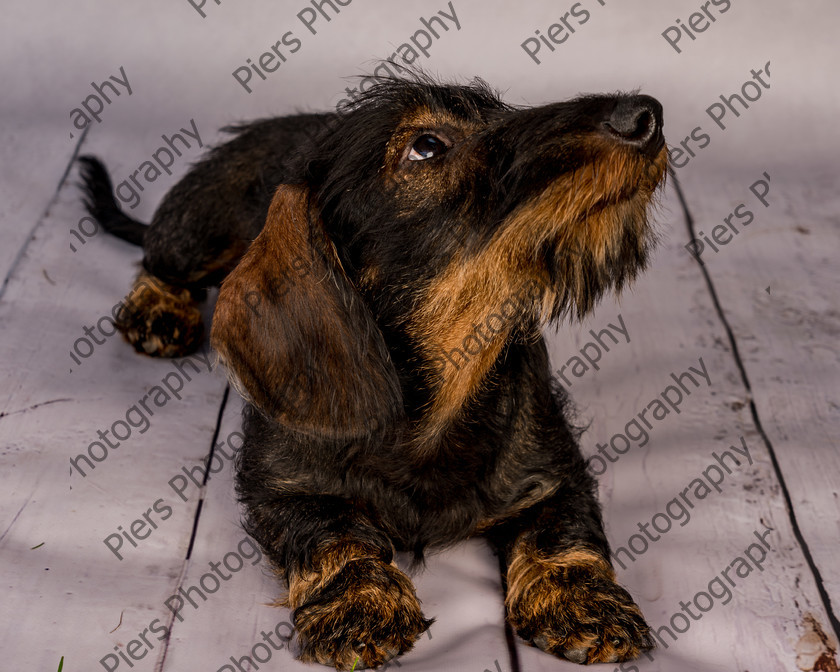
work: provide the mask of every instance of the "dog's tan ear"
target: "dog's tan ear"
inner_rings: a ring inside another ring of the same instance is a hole
[[[303,432],[342,439],[362,436],[390,425],[402,414],[402,399],[398,380],[380,330],[345,272],[304,187],[281,185],[273,197],[265,227],[221,286],[212,325],[211,342],[227,366],[235,386],[260,410],[283,424]]]

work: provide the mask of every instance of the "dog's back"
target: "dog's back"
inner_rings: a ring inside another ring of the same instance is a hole
[[[154,356],[177,357],[188,355],[200,347],[205,333],[197,303],[203,298],[205,289],[218,284],[236,265],[251,242],[263,228],[274,191],[280,183],[297,183],[304,180],[307,162],[319,137],[335,122],[336,114],[303,114],[258,120],[221,129],[234,135],[232,139],[214,148],[192,168],[163,198],[148,226],[122,212],[114,197],[112,183],[105,167],[97,157],[87,156],[80,158],[87,208],[104,229],[144,250],[143,268],[119,315],[117,326],[138,352]]]

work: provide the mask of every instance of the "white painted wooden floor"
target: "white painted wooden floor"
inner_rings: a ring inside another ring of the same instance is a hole
[[[837,2],[786,3],[779,0],[526,2],[334,0],[329,23],[308,0],[110,2],[4,2],[0,35],[3,86],[0,134],[0,371],[0,577],[0,670],[63,670],[215,671],[239,669],[230,659],[258,656],[252,669],[302,670],[279,637],[288,634],[288,612],[267,606],[279,589],[239,527],[228,461],[199,488],[185,474],[207,457],[215,440],[235,447],[241,403],[226,387],[222,372],[196,364],[142,359],[117,337],[99,338],[87,358],[70,358],[76,343],[124,296],[141,255],[137,249],[103,235],[75,238],[83,213],[70,163],[79,152],[100,154],[119,183],[162,146],[162,137],[194,124],[204,147],[219,140],[218,127],[239,119],[335,106],[349,80],[400,48],[439,10],[458,17],[437,22],[421,65],[445,77],[483,76],[513,103],[543,103],[585,92],[639,89],[662,100],[684,204],[670,179],[658,217],[663,240],[649,272],[619,301],[607,300],[586,324],[562,327],[551,339],[554,367],[564,372],[589,430],[583,441],[587,454],[601,455],[601,500],[616,556],[619,577],[637,599],[662,642],[652,657],[621,667],[626,672],[835,671],[840,609],[840,461],[837,436],[840,414],[840,209]],[[438,618],[428,638],[390,668],[411,671],[497,672],[575,669],[517,642],[513,656],[505,639],[498,569],[488,549],[476,540],[439,555],[415,579],[427,615]],[[203,151],[194,141],[166,174],[145,187],[131,214],[147,222],[162,195]],[[117,421],[124,438],[85,477],[69,472],[69,462]],[[233,78],[289,32],[286,62],[264,80],[252,73],[248,92]],[[627,331],[578,379],[568,362],[610,324]],[[114,75],[120,79],[85,136],[74,124],[83,100],[96,113],[93,87]],[[145,425],[133,407],[154,387],[184,385]],[[725,217],[740,231],[715,251],[708,241],[698,264],[684,248],[691,237],[687,212],[697,235],[725,239]],[[538,31],[564,43],[540,46],[538,65],[521,46]],[[755,99],[736,116],[720,99],[736,93]],[[679,407],[658,420],[652,413],[663,393]],[[692,366],[709,380],[681,378],[685,392],[673,380]],[[144,539],[134,547],[119,534],[133,527]],[[729,446],[747,447],[750,459],[726,457]],[[565,16],[576,31],[553,27]]]

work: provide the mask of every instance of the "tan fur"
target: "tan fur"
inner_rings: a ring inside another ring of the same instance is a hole
[[[291,580],[288,603],[294,610],[294,622],[301,644],[301,661],[333,666],[339,670],[350,670],[357,660],[365,667],[375,668],[397,655],[410,649],[430,624],[422,615],[421,607],[410,579],[396,567],[394,562],[386,563],[359,544],[348,543],[332,546],[319,553],[315,559],[316,571],[305,572]],[[333,580],[340,580],[344,589],[340,594],[322,592]]]
[[[544,557],[537,553],[535,549],[520,541],[515,549],[508,570],[508,590],[507,599],[509,604],[528,592],[536,581],[540,579],[546,572],[562,572],[572,567],[583,567],[594,573],[599,574],[612,581],[615,576],[614,571],[602,556],[593,550],[583,547],[576,547],[556,556]]]
[[[509,620],[519,634],[531,640],[544,650],[580,663],[613,662],[639,657],[641,650],[631,635],[639,631],[648,636],[649,631],[640,611],[625,590],[615,583],[615,574],[606,559],[595,550],[584,546],[576,546],[554,556],[544,556],[530,543],[520,540],[513,550],[507,574],[506,608]]]
[[[332,242],[327,238],[318,214],[308,207],[309,192],[300,186],[282,185],[276,191],[265,226],[239,264],[221,286],[210,337],[237,388],[246,391],[248,400],[279,421],[308,433],[327,435],[365,434],[377,426],[377,419],[396,393],[395,372],[376,347],[379,336],[360,297],[350,288],[343,295],[339,288],[350,286]]]
[[[546,277],[535,270],[531,254],[548,240],[562,250],[586,252],[600,265],[605,263],[608,253],[616,254],[625,234],[622,221],[634,221],[640,239],[644,239],[644,230],[647,225],[646,211],[667,164],[667,150],[663,150],[652,167],[633,151],[607,143],[603,147],[603,160],[554,181],[541,195],[514,211],[499,227],[495,236],[477,255],[467,258],[464,253],[456,254],[446,270],[430,284],[409,328],[409,334],[419,343],[429,360],[460,346],[476,324],[481,323],[512,296],[511,287],[538,288],[527,309],[542,325],[548,320],[555,297]],[[437,385],[437,393],[415,441],[419,449],[433,445],[436,436],[451,422],[477,392],[488,371],[521,318],[521,314],[513,320],[508,320],[499,334],[462,368],[447,367],[442,375],[431,374]],[[587,287],[575,273],[576,263],[567,266],[568,276],[561,279],[561,285],[568,287],[577,307],[588,306]]]
[[[289,592],[283,603],[293,609],[299,607],[310,597],[321,588],[329,583],[345,566],[348,562],[365,558],[377,558],[381,554],[376,549],[372,549],[361,544],[350,541],[345,541],[333,544],[317,552],[313,558],[314,570],[305,570],[290,577],[288,581]],[[396,567],[396,563],[391,562],[392,566]]]
[[[204,330],[200,311],[196,302],[188,289],[175,287],[149,274],[144,269],[139,274],[116,317],[115,324],[126,340],[138,350],[152,356],[171,357],[183,356],[195,351],[203,336]],[[166,325],[157,330],[158,320],[164,320]]]
[[[225,274],[229,273],[239,262],[246,251],[249,245],[248,241],[240,239],[232,243],[231,246],[224,249],[214,258],[206,262],[198,269],[191,273],[186,277],[186,281],[192,284],[200,283],[207,276],[221,271]]]

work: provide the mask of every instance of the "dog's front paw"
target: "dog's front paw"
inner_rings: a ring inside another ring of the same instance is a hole
[[[650,629],[630,595],[614,581],[614,573],[605,560],[595,551],[577,548],[549,558],[541,557],[535,552],[516,552],[508,572],[508,595],[506,601],[509,621],[521,637],[547,652],[580,664],[603,662],[618,662],[632,659],[653,648]]]
[[[342,670],[376,668],[392,658],[409,650],[424,631],[431,625],[432,621],[424,618],[413,586],[409,578],[397,568],[378,559],[365,558],[349,561],[329,582],[310,592],[303,603],[294,612],[294,622],[301,648],[300,659],[306,662],[318,662]]]

